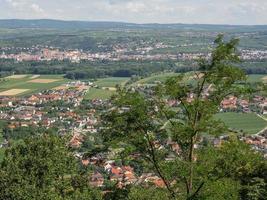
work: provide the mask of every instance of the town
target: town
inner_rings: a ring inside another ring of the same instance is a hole
[[[29,48],[4,47],[0,48],[0,59],[10,59],[14,60],[18,62],[29,61],[47,61],[56,60],[60,61],[67,60],[76,63],[78,63],[84,60],[90,61],[105,60],[114,61],[137,60],[143,61],[148,60],[168,60],[185,61],[189,61],[196,60],[201,57],[204,58],[210,58],[211,54],[199,52],[200,53],[187,53],[183,52],[174,54],[167,53],[159,54],[150,54],[151,51],[157,49],[165,49],[170,48],[170,46],[159,43],[152,46],[148,46],[141,48],[140,47],[134,50],[125,44],[116,45],[113,47],[113,51],[101,52],[94,53],[88,52],[81,50],[71,50],[69,49],[63,50],[53,47],[43,47],[38,46]],[[258,61],[267,59],[267,50],[249,50],[243,49],[240,58],[245,61]],[[15,51],[19,53],[7,53],[10,51]],[[185,47],[188,45],[182,45]]]
[[[143,173],[138,175],[133,167],[121,163],[113,157],[114,152],[106,153],[99,153],[89,157],[86,152],[91,145],[102,145],[98,135],[101,130],[101,114],[108,109],[112,109],[113,106],[110,100],[98,98],[89,100],[83,98],[90,89],[98,87],[95,82],[85,81],[70,81],[53,89],[45,90],[35,94],[20,97],[12,96],[0,96],[0,119],[6,123],[3,129],[3,134],[4,140],[0,146],[4,148],[8,147],[11,140],[15,140],[23,138],[22,133],[27,132],[26,136],[31,133],[30,129],[35,132],[42,131],[53,131],[62,136],[70,135],[69,145],[75,153],[75,157],[79,160],[81,166],[93,168],[93,173],[90,179],[90,184],[95,187],[104,187],[105,177],[107,177],[109,181],[117,183],[117,187],[122,188],[129,184],[135,184],[140,185],[149,184],[153,184],[157,187],[165,187],[163,180],[158,176],[151,172]],[[234,96],[229,96],[221,102],[220,111],[222,113],[232,112],[247,113],[255,113],[266,120],[267,108],[267,98],[263,96],[254,95],[252,99],[246,98],[238,98]],[[253,135],[239,132],[239,139],[252,146],[252,148],[262,153],[267,159],[267,130],[266,128]],[[229,137],[226,134],[221,136],[212,138],[210,142],[217,148]],[[151,87],[145,87],[138,85],[130,89],[139,91],[147,94],[151,94]],[[165,102],[168,107],[175,109],[181,102],[171,99]],[[168,144],[175,152],[179,153],[181,147],[175,142],[169,141]],[[194,94],[188,94],[187,102],[191,102],[194,98]],[[206,88],[203,97],[208,96],[210,88]],[[235,129],[230,131],[236,132]],[[164,148],[163,146],[157,148]],[[172,159],[171,157],[166,159]]]

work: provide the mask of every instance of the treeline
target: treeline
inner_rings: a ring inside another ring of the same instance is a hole
[[[34,61],[22,62],[18,63],[13,60],[0,59],[0,77],[4,77],[13,74],[65,74],[65,77],[71,79],[91,79],[107,77],[125,77],[140,76],[144,77],[156,73],[164,71],[174,71],[177,73],[183,73],[191,71],[197,70],[195,63],[188,61],[181,62],[167,61],[108,61],[104,60],[95,62],[89,61],[82,61],[79,63],[74,63],[68,60],[60,61],[55,60],[51,61],[42,61],[38,62]],[[239,67],[244,70],[247,74],[267,74],[267,61],[260,62],[247,62],[239,64]]]
[[[66,74],[66,78],[73,79],[77,79],[98,78],[111,76],[120,77],[130,77],[134,75],[142,76],[146,76],[152,73],[160,72],[166,70],[174,70],[176,66],[173,62],[167,61],[152,61],[154,62],[146,61],[119,61],[115,62],[109,61],[99,61],[97,62],[83,61],[79,63],[73,63],[67,60],[63,61],[58,61],[28,62],[24,62],[18,63],[12,60],[0,60],[0,72],[1,78],[11,74]]]

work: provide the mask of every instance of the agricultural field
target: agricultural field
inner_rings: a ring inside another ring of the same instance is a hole
[[[180,75],[180,73],[168,72],[169,73],[165,73],[155,74],[150,76],[139,80],[131,85],[134,85],[132,86],[141,85],[154,85],[158,83],[159,82],[164,83],[168,78],[175,77],[179,75]],[[195,72],[188,72],[184,74],[184,81],[188,83],[194,83],[194,79],[197,78],[195,74]],[[201,78],[201,75],[200,76]]]
[[[226,113],[220,113],[215,116],[215,118],[220,120],[222,121],[230,128],[237,131],[241,131],[245,133],[251,134],[255,134],[260,131],[266,127],[267,127],[267,121],[264,120],[255,114],[253,113],[233,113],[230,112]]]
[[[109,78],[105,78],[97,80],[95,83],[98,87],[116,87],[116,85],[125,85],[128,80],[129,82],[130,78],[116,77],[111,77]]]
[[[134,83],[134,85],[140,84],[143,85],[147,85],[154,84],[159,81],[162,82],[166,81],[167,79],[171,77],[177,76],[180,74],[178,73],[170,72],[168,73],[164,73],[152,75],[148,77],[141,79]],[[267,82],[267,75],[261,74],[253,74],[247,76],[247,81],[251,83],[262,82]],[[194,77],[194,72],[189,72],[185,73],[185,81],[189,81],[192,82],[195,76]]]
[[[263,82],[267,82],[267,75],[257,74],[251,74],[253,75],[248,75],[247,81],[250,83],[256,83]]]
[[[85,97],[85,99],[107,99],[111,97],[112,95],[116,93],[116,86],[118,85],[122,86],[126,84],[130,79],[130,78],[112,77],[108,77],[110,78],[105,78],[97,80],[94,84],[98,86],[98,88],[90,88],[87,93]]]
[[[63,84],[64,83],[68,82],[68,80],[63,78],[63,75],[14,75],[12,76],[11,76],[0,79],[0,96],[19,96],[28,95],[34,93],[39,92],[43,90],[54,88],[59,86]]]
[[[115,95],[115,91],[113,91],[105,89],[94,88],[90,88],[85,96],[85,99],[90,99],[88,100],[97,99],[106,99],[110,98],[114,93]]]
[[[142,79],[134,83],[135,85],[139,84],[143,85],[150,84],[155,84],[157,82],[165,82],[168,78],[180,75],[177,73],[162,73],[160,74],[156,74]]]

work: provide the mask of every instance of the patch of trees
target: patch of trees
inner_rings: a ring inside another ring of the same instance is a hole
[[[97,78],[111,76],[126,77],[130,77],[133,75],[146,76],[153,73],[174,69],[174,65],[168,64],[171,62],[165,61],[156,61],[152,62],[148,61],[117,61],[119,62],[105,61],[106,60],[96,62],[84,61],[80,63],[73,63],[69,61],[57,61],[27,62],[22,62],[18,63],[12,60],[0,60],[0,71],[3,76],[15,73],[16,74],[66,74],[66,78],[74,79],[78,79]]]
[[[29,137],[21,142],[14,144],[6,150],[4,159],[0,165],[0,195],[1,199],[11,200],[16,199],[26,200],[37,199],[65,199],[69,200],[73,199],[90,200],[98,200],[102,199],[102,195],[98,190],[91,188],[88,182],[88,176],[82,173],[78,170],[79,166],[77,160],[74,159],[72,153],[66,144],[67,144],[67,138],[59,138],[59,137],[47,134],[44,134],[40,136]]]

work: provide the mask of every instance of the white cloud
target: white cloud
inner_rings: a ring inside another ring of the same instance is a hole
[[[28,0],[6,0],[6,3],[7,1],[8,5],[10,5],[12,9],[14,9],[13,13],[14,12],[16,11],[23,12],[26,14],[29,14],[26,12],[32,11],[36,13],[43,13],[44,11],[40,6],[39,4],[32,2],[34,1]]]
[[[43,8],[39,5],[37,1],[31,0],[5,0],[6,4],[7,3],[9,10],[10,13],[14,15],[15,16],[12,18],[17,18],[17,15],[20,18],[32,18],[41,17],[45,17],[45,12]],[[25,17],[20,17],[20,16],[24,16]],[[0,7],[0,11],[1,13],[1,9]]]
[[[161,23],[212,23],[235,24],[267,24],[267,0],[185,0],[102,0],[46,0],[0,0],[0,18],[10,17],[17,18],[42,18],[40,17],[73,20],[93,20],[116,21],[121,21],[143,23],[152,23],[156,22]]]
[[[34,4],[30,4],[32,5],[30,6],[33,11],[37,13],[43,13],[44,11],[38,4],[32,3]]]
[[[19,6],[24,4],[24,2],[23,1],[15,0],[7,0],[5,1],[11,5],[11,6],[15,8],[19,7]]]

